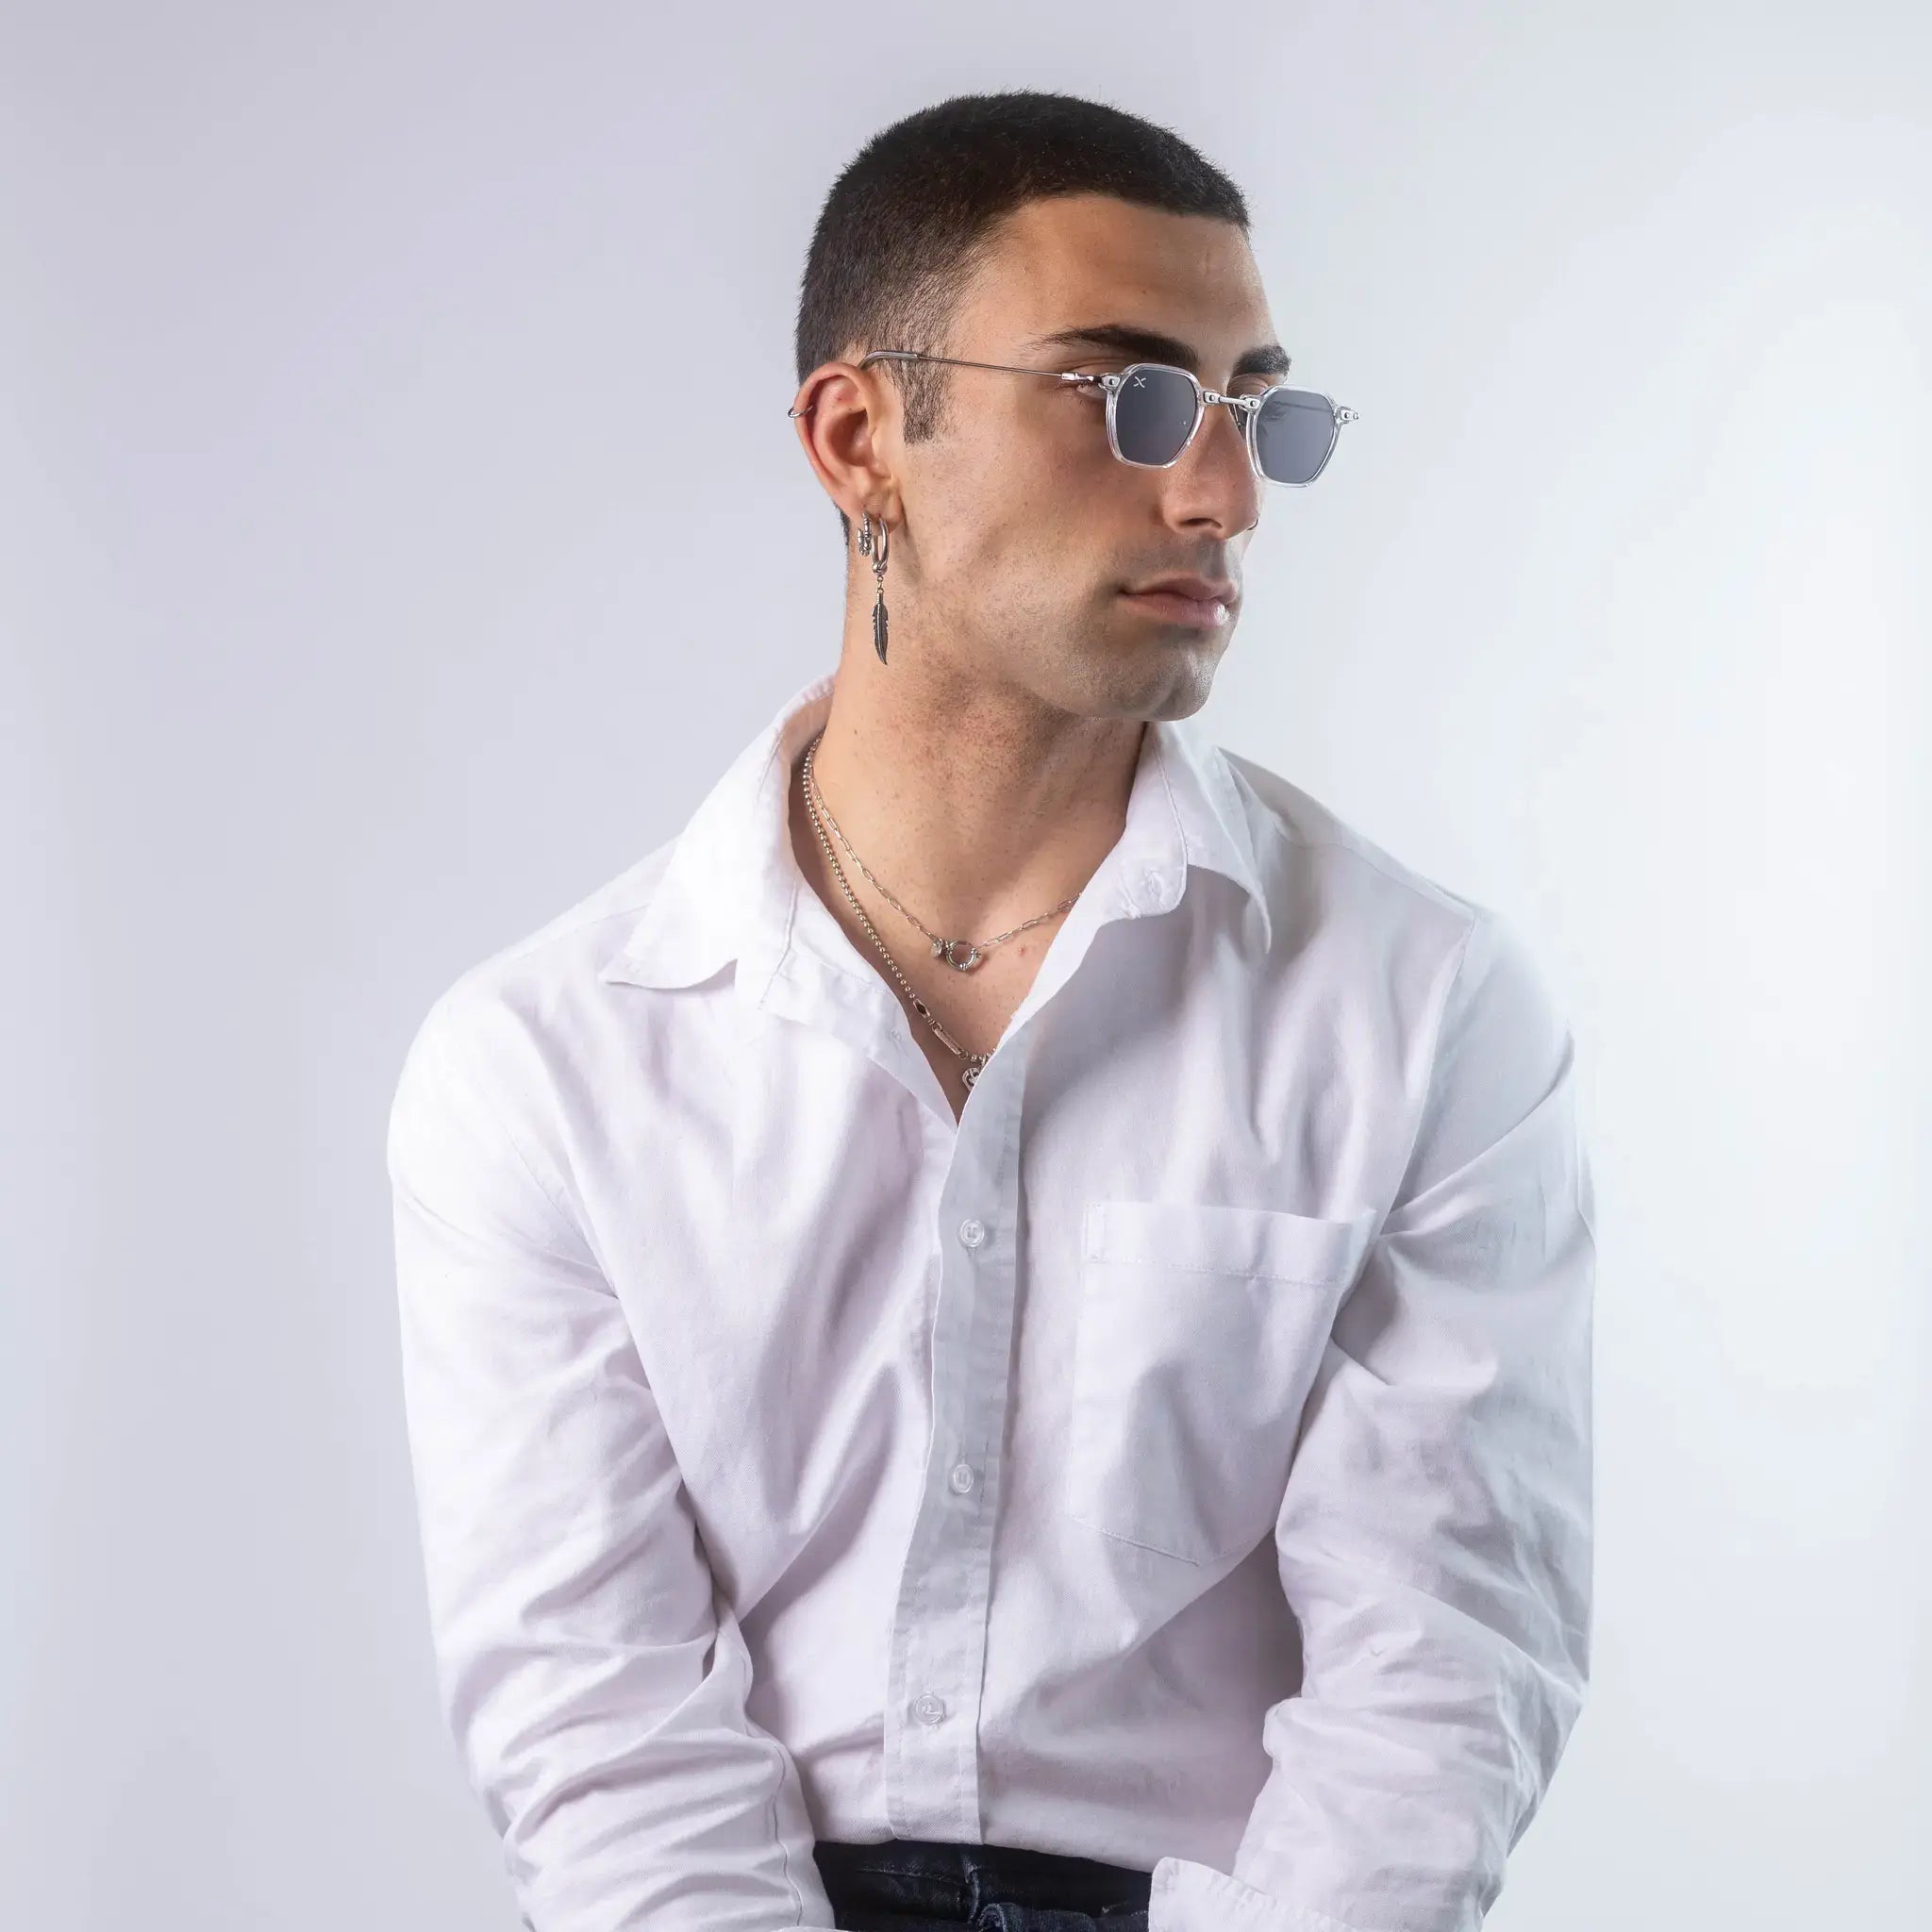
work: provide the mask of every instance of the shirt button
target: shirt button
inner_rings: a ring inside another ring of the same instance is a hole
[[[941,1699],[930,1693],[925,1693],[915,1702],[914,1710],[921,1721],[930,1725],[938,1724],[944,1716],[946,1707]]]
[[[949,1482],[953,1491],[964,1495],[972,1491],[974,1481],[974,1473],[968,1464],[962,1462],[954,1466],[949,1474]]]
[[[985,1241],[987,1232],[982,1223],[974,1218],[968,1218],[959,1226],[958,1237],[962,1243],[971,1248],[976,1248]]]

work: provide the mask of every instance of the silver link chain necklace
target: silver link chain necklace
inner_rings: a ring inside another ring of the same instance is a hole
[[[977,965],[987,951],[1018,933],[1064,912],[1078,897],[1077,891],[1055,908],[981,943],[937,935],[906,908],[871,873],[836,823],[818,790],[812,762],[821,731],[808,745],[801,765],[801,784],[808,813],[839,888],[916,1012],[944,1045],[965,1062],[961,1079],[971,1089],[991,1055],[968,1051],[953,1038],[909,984],[847,883],[820,819],[829,824],[852,859],[874,889],[931,941],[931,952],[963,973]]]

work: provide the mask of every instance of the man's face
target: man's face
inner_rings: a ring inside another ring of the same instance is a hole
[[[1209,405],[1191,443],[1169,469],[1128,466],[1108,449],[1104,393],[1097,387],[951,366],[938,371],[949,391],[939,436],[892,450],[906,517],[918,544],[920,648],[951,657],[962,679],[1008,683],[1053,707],[1084,716],[1177,717],[1201,708],[1238,617],[1242,558],[1263,491],[1233,411]],[[1141,360],[1176,361],[1221,393],[1255,393],[1280,373],[1232,374],[1241,355],[1275,341],[1257,271],[1242,232],[1228,222],[1146,209],[1100,194],[1030,202],[1003,225],[994,253],[960,304],[947,352],[969,359],[1098,375]],[[1234,582],[1236,599],[1222,625],[1204,628],[1127,595],[1125,588],[1176,571]],[[1107,324],[1159,332],[1194,352],[1130,346],[1038,345],[1039,337]]]

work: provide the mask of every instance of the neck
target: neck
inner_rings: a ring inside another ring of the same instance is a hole
[[[986,937],[1030,918],[1079,891],[1122,834],[1144,727],[1141,718],[1084,718],[1044,706],[1031,693],[980,682],[966,684],[920,663],[912,651],[884,666],[875,659],[868,628],[860,651],[847,643],[812,769],[824,806],[871,871],[924,923],[942,934]],[[876,916],[881,903],[828,824],[825,834],[855,894]],[[792,809],[803,818],[795,774]],[[1058,922],[1037,929],[1043,944]]]

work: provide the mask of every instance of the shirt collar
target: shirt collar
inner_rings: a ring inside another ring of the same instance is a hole
[[[737,960],[740,983],[760,997],[793,934],[796,894],[806,887],[791,843],[789,789],[796,758],[827,719],[835,677],[824,673],[793,691],[757,737],[737,755],[678,834],[658,885],[620,949],[599,976],[654,988],[693,984]],[[1264,947],[1273,932],[1250,822],[1231,767],[1191,719],[1148,721],[1121,839],[1104,863],[1124,914],[1164,911],[1179,901],[1188,865],[1208,867],[1241,885],[1258,908]]]

